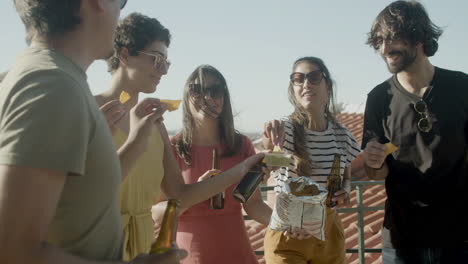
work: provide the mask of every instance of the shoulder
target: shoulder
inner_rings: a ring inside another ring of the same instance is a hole
[[[279,120],[283,121],[284,127],[286,133],[292,133],[293,129],[293,122],[291,118],[287,117],[286,117]]]
[[[42,106],[47,108],[58,107],[62,110],[71,109],[69,110],[78,111],[84,108],[83,105],[87,104],[86,97],[83,92],[81,86],[70,76],[59,69],[44,69],[26,72],[16,75],[14,75],[2,84],[2,89],[0,92],[4,107],[10,106],[15,107],[25,104],[32,106]]]
[[[353,136],[347,127],[342,124],[338,122],[334,123],[331,123],[331,129],[332,133],[338,136],[342,136],[350,138],[353,138]]]
[[[85,73],[70,61],[55,53],[48,51],[43,51],[31,49],[27,49],[23,54],[19,56],[17,60],[11,68],[7,77],[2,84],[2,92],[7,93],[12,93],[19,96],[23,92],[37,94],[41,93],[50,94],[55,94],[65,96],[69,98],[83,93],[84,89],[88,89]],[[71,104],[73,100],[69,100]]]
[[[375,86],[368,94],[368,98],[381,98],[386,96],[389,92],[390,91],[393,84],[393,76],[383,82]]]
[[[464,73],[464,72],[452,70],[445,69],[443,68],[435,67],[436,73],[436,78],[439,78],[446,82],[453,82],[464,85],[468,85],[468,74]]]
[[[356,141],[355,137],[354,136],[348,128],[340,123],[335,123],[334,125],[333,123],[332,130],[333,132],[337,137],[346,138],[347,141],[355,143]]]
[[[241,152],[245,152],[249,153],[253,150],[255,149],[253,143],[250,138],[245,135],[239,133],[237,135],[242,147],[241,148]]]

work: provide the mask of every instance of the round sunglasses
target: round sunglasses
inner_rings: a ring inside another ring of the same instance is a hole
[[[420,100],[413,104],[414,109],[420,116],[420,117],[417,123],[417,126],[420,131],[425,133],[429,132],[432,128],[432,123],[429,118],[429,114],[427,105],[425,101],[421,99],[422,100]]]

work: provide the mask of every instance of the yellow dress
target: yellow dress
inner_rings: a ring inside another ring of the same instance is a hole
[[[160,195],[160,187],[162,179],[164,175],[163,159],[164,147],[162,139],[158,130],[154,129],[149,141],[149,149],[137,161],[121,185],[119,197],[124,236],[123,255],[124,261],[130,260],[142,253],[148,253],[153,239],[154,228],[151,213],[151,208]],[[117,147],[121,146],[127,138],[127,135],[122,131],[118,129],[113,137]]]

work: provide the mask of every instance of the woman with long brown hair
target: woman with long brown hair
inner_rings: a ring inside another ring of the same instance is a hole
[[[253,146],[249,139],[235,130],[229,92],[225,78],[216,68],[208,65],[201,65],[189,77],[185,86],[183,102],[183,130],[172,139],[173,147],[186,184],[202,181],[220,172],[216,170],[211,170],[213,149],[221,154],[220,165],[220,171],[225,171],[255,153]],[[216,263],[233,264],[253,264],[257,263],[248,239],[246,232],[240,203],[233,199],[232,194],[235,184],[225,190],[224,208],[218,210],[210,209],[210,205],[208,200],[189,207],[182,207],[177,236],[178,246],[189,251],[189,256],[182,263],[212,264]],[[272,211],[262,200],[258,190],[243,207],[250,217],[267,226]]]
[[[277,193],[282,192],[286,181],[291,178],[303,176],[307,177],[326,188],[327,180],[330,175],[335,155],[341,156],[340,173],[343,183],[343,188],[334,193],[332,200],[341,203],[346,203],[349,199],[351,162],[359,152],[359,146],[349,131],[338,123],[335,118],[334,95],[334,85],[329,70],[321,59],[314,57],[305,57],[299,59],[294,63],[288,90],[289,99],[294,107],[294,112],[283,121],[275,120],[265,123],[263,141],[265,149],[272,149],[276,145],[281,146],[284,151],[293,155],[295,161],[287,167],[282,168],[277,171],[275,176],[277,183],[275,189]],[[320,240],[304,230],[296,230],[292,233],[268,229],[265,236],[265,254],[267,263],[271,264],[288,263],[327,263],[331,264],[344,263],[345,255],[343,228],[341,222],[334,208],[326,208],[325,233],[325,240]]]

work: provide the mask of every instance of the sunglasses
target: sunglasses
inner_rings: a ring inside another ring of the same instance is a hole
[[[125,6],[127,2],[127,0],[120,0],[120,9],[123,9]]]
[[[417,101],[413,106],[415,111],[420,115],[420,119],[418,121],[417,126],[419,130],[425,133],[429,132],[432,128],[432,123],[429,119],[429,115],[428,108],[426,102],[421,99],[422,100]]]
[[[310,84],[316,85],[320,84],[320,83],[325,76],[325,74],[320,70],[316,70],[310,72],[306,74],[299,72],[295,72],[290,75],[290,80],[293,85],[298,86],[302,86],[305,82],[306,79]]]
[[[171,63],[169,60],[165,59],[163,55],[159,54],[154,54],[141,51],[138,52],[149,56],[152,56],[154,59],[153,64],[154,62],[154,67],[159,71],[167,71],[169,68],[171,64]]]
[[[200,84],[189,84],[189,92],[190,96],[197,98],[206,95],[214,99],[219,99],[223,97],[225,93],[224,89],[225,89],[223,85],[218,84],[203,88]]]

